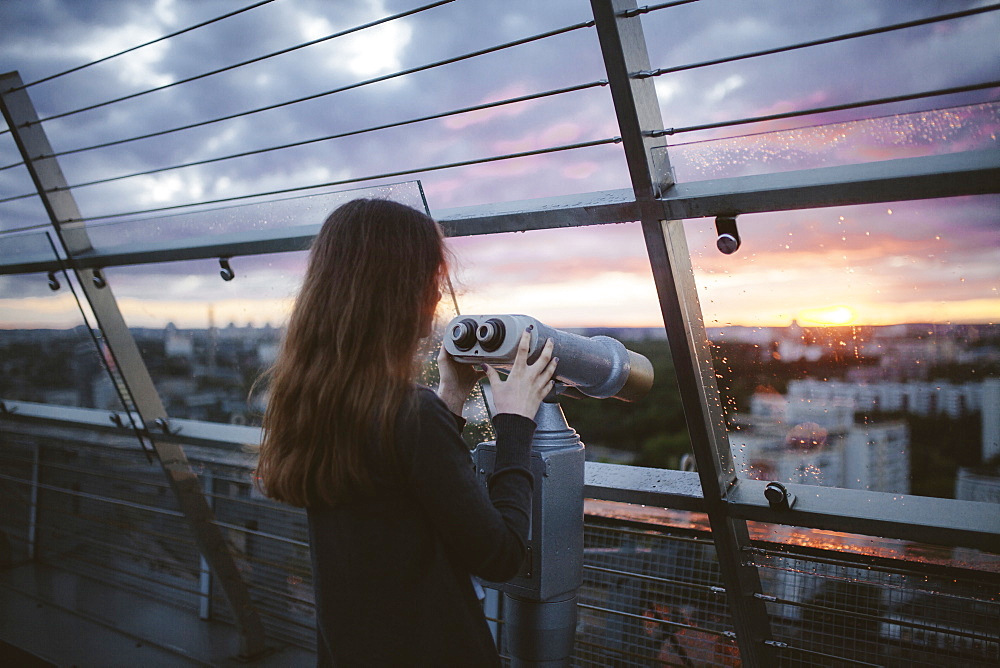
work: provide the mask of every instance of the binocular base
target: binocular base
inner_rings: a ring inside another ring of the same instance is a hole
[[[504,594],[506,652],[511,658],[511,667],[516,668],[525,667],[550,668],[569,667],[574,646],[577,614],[577,596],[574,590],[558,600],[538,601],[521,598],[510,594]]]

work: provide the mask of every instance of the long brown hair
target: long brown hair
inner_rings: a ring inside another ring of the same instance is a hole
[[[296,300],[278,358],[270,370],[269,398],[263,421],[264,432],[256,474],[267,496],[299,507],[322,501],[329,504],[372,491],[374,466],[392,466],[395,418],[412,392],[415,353],[439,297],[438,287],[448,268],[441,233],[433,219],[412,208],[388,200],[362,199],[348,202],[329,215],[313,243],[304,281]]]

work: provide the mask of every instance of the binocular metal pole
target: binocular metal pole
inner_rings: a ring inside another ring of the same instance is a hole
[[[583,499],[585,452],[579,437],[569,426],[555,396],[540,405],[535,419],[537,426],[532,444],[531,467],[535,481],[526,561],[520,574],[500,587],[504,592],[504,649],[515,668],[522,666],[543,667],[569,666],[574,645],[577,616],[577,591],[582,583],[583,559]],[[477,468],[490,471],[495,460],[495,442],[480,444],[475,454]]]

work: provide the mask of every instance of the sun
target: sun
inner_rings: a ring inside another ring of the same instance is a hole
[[[798,313],[798,320],[808,323],[823,326],[841,326],[853,324],[857,316],[856,312],[850,307],[843,305],[837,305],[823,307],[804,309]]]

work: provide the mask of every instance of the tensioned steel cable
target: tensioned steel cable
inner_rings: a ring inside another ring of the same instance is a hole
[[[942,21],[985,12],[1000,9],[1000,4],[989,5],[989,6],[901,23],[868,30],[844,34],[824,39],[749,53],[738,56],[669,68],[661,68],[657,70],[640,72],[633,76],[642,78],[717,64],[802,48],[869,35]],[[455,62],[450,59],[419,68],[416,68],[374,79],[361,82],[316,95],[233,115],[218,118],[203,122],[139,136],[53,154],[54,155],[63,155],[112,146],[127,142],[148,138],[197,127],[238,117],[272,109],[332,94],[371,83],[432,67]],[[629,11],[641,13],[692,2],[697,0],[684,0],[680,2],[670,2]],[[677,128],[663,131],[661,135],[694,130],[721,126],[714,124],[701,126],[691,126],[687,128]],[[592,25],[593,21],[582,24],[578,24],[562,30],[526,39],[528,41]],[[503,48],[508,48],[524,42],[519,40],[492,49],[465,55],[469,58]],[[166,168],[114,178],[124,178],[163,171],[170,168]],[[173,167],[177,168],[210,162],[229,158],[219,158],[201,162],[190,163]],[[31,197],[33,194],[26,194],[0,200],[2,202]],[[769,117],[762,117],[758,119],[746,119],[741,122],[746,123],[769,119]],[[292,144],[259,151],[275,150],[302,144]],[[820,110],[801,111],[791,115],[813,113],[819,113]],[[240,157],[253,154],[252,152],[236,154],[230,157]],[[18,166],[23,163],[0,167],[0,170]],[[855,106],[865,106],[865,102],[843,108],[855,108]],[[107,181],[96,181],[79,185],[90,185]],[[310,141],[322,141],[327,138],[318,138]],[[345,135],[333,135],[328,138],[336,138]],[[880,102],[874,101],[869,104],[877,104]],[[419,118],[412,122],[419,122]],[[733,122],[734,126],[740,122]]]
[[[47,77],[25,84],[16,90],[24,89],[98,64],[142,48],[200,28],[269,3],[275,0],[263,0],[246,7],[180,30],[119,52]],[[11,132],[9,128],[0,129],[0,135]]]
[[[714,123],[672,128],[656,131],[647,132],[645,136],[658,137],[680,134],[687,132],[733,126],[836,111],[845,110],[898,102],[1000,87],[1000,80],[973,85],[949,88],[890,97],[795,111]],[[167,170],[173,168],[162,168],[162,169],[110,178],[93,182],[78,184],[68,188],[81,187]],[[4,203],[38,196],[38,193],[28,193],[0,199],[0,203]],[[432,171],[453,166],[460,166],[465,163],[454,163],[454,164],[428,168],[424,170],[415,170],[394,174],[400,175],[422,171]],[[327,185],[337,185],[355,182],[355,179],[333,184],[322,184],[315,186],[307,186],[302,189],[323,187]],[[98,220],[108,217],[119,217],[133,214],[117,214],[113,216],[98,216],[91,218],[84,218],[83,220]],[[228,158],[218,158],[174,167],[177,168],[215,161]],[[20,228],[11,231],[21,231],[46,227],[48,225],[39,225]],[[258,196],[263,196],[275,193],[262,193],[258,195],[241,196],[235,199],[246,199]],[[579,86],[581,88],[605,84],[599,81]],[[522,153],[494,158],[500,160],[512,157],[521,157]],[[148,211],[138,211],[133,213],[159,212],[165,209],[152,209]],[[355,134],[381,128],[372,128],[367,130],[351,132],[344,135]],[[264,149],[245,153],[251,154],[268,150],[276,150],[279,146],[272,149]],[[236,154],[228,157],[240,157],[245,154]],[[366,180],[378,178],[374,176],[359,180]],[[183,207],[196,206],[196,204],[190,204]],[[416,119],[412,122],[427,119]],[[490,158],[481,162],[491,161]],[[309,141],[321,141],[322,139]],[[476,160],[470,164],[476,164]]]
[[[165,482],[154,482],[150,480],[142,480],[134,478],[126,478],[120,474],[104,473],[72,466],[53,463],[49,462],[45,466],[51,469],[68,472],[84,474],[94,479],[100,478],[112,480],[124,480],[135,486],[146,486],[161,490],[167,491],[171,489],[169,483]],[[4,461],[18,462],[29,466],[33,463],[33,459],[13,457],[3,457]],[[134,461],[134,457],[133,459],[125,461]],[[124,458],[119,458],[119,460],[124,460]]]
[[[753,123],[859,108],[945,95],[1000,87],[1000,79],[983,83],[922,92],[841,104],[745,118],[733,120],[646,132],[644,136],[659,137],[687,132],[748,124]]]
[[[793,552],[771,548],[752,547],[743,549],[754,557],[761,556],[768,558],[793,559],[812,563],[853,568],[859,570],[874,571],[881,575],[894,576],[902,576],[906,578],[923,579],[925,585],[928,574],[953,580],[959,573],[951,571],[962,571],[960,567],[943,567],[936,563],[907,561],[904,566],[898,566],[896,558],[858,553],[842,553],[840,559],[827,556],[828,550],[801,545],[797,545]],[[930,585],[924,586],[915,583],[911,585],[893,584],[882,582],[879,586],[885,589],[891,588],[899,592],[906,591],[916,591],[968,602],[981,600],[967,595],[943,591]],[[769,565],[761,566],[775,570],[786,570],[791,567]],[[972,581],[976,586],[985,585],[985,581]]]
[[[608,80],[599,80],[593,82],[546,91],[473,106],[424,116],[412,119],[369,127],[305,140],[191,162],[70,185],[66,189],[80,188],[124,179],[169,171],[189,167],[203,165],[243,157],[308,145],[314,143],[363,134],[381,130],[404,126],[507,105],[608,85]]]
[[[113,530],[120,531],[124,528],[121,522],[111,519],[106,519],[106,514],[98,515],[92,514],[74,513],[46,504],[38,503],[38,509],[45,514],[64,515],[71,515],[78,521],[92,525],[95,532]],[[130,528],[131,533],[157,540],[161,539],[170,540],[184,547],[197,548],[193,538],[183,539],[179,535],[165,531],[157,531],[137,525]],[[72,497],[76,495],[64,489],[62,493]],[[48,525],[48,530],[53,530],[53,525]]]
[[[835,662],[834,665],[848,665],[863,666],[869,668],[881,668],[883,664],[875,664],[856,659],[847,658],[812,649],[808,649],[789,644],[785,642],[774,640],[764,640],[763,643],[781,650],[784,652],[799,652],[814,656],[822,657],[826,659],[831,659]]]
[[[77,150],[88,150],[108,147],[139,140],[162,136],[176,132],[192,129],[280,108],[358,88],[368,85],[470,59],[588,27],[593,27],[595,21],[589,21],[527,37],[484,49],[441,60],[350,84],[319,93],[241,112],[173,128],[119,140],[111,141]]]
[[[950,106],[869,116],[857,119],[829,122],[822,121],[810,124],[798,125],[793,127],[777,129],[765,129],[749,133],[724,137],[713,137],[682,142],[671,143],[671,148],[686,147],[735,139],[748,139],[777,133],[798,132],[817,129],[839,124],[849,124],[874,121],[881,121],[895,117],[910,116],[917,114],[927,114],[944,112],[983,105],[996,104],[997,100],[960,104]],[[13,230],[18,231],[31,228],[26,227]]]
[[[275,0],[263,0],[222,15],[182,29],[113,54],[28,83],[23,84],[22,88],[27,88],[79,71],[154,44],[237,15],[256,8],[274,1]]]
[[[44,158],[62,156],[119,145],[126,143],[161,136],[172,133],[196,128],[223,121],[291,105],[397,77],[468,59],[583,28],[593,26],[594,21],[587,22],[517,40],[483,50],[444,60],[359,82],[311,96],[292,100],[269,106],[170,129],[84,147],[38,156]],[[26,198],[32,196],[28,194],[5,199],[0,202]],[[3,166],[0,170],[20,166],[22,162],[11,165]],[[470,108],[465,111],[475,110],[475,108]],[[563,91],[559,89],[552,94]]]
[[[585,148],[622,142],[621,136],[603,139],[489,157],[371,175],[305,186],[301,186],[270,191],[177,205],[89,217],[78,219],[84,221],[94,221],[201,206],[297,192],[387,178],[392,178],[426,172],[436,171],[458,167],[478,165],[504,160]]]
[[[96,561],[92,558],[86,558],[77,553],[65,561],[84,567],[89,566],[104,571],[110,571],[126,578],[132,578],[140,582],[148,583],[177,592],[201,597],[202,592],[169,581],[158,579],[150,575],[144,575],[131,570],[109,568],[107,561]],[[89,573],[76,570],[60,563],[58,568],[77,575],[98,581],[105,585],[126,591],[145,591],[134,585],[129,585],[124,582],[118,583],[101,577],[93,571]],[[66,535],[75,535],[63,530],[57,532]],[[202,663],[207,666],[212,664]],[[100,554],[94,558],[100,558]],[[171,650],[176,652],[175,648]]]
[[[413,15],[454,1],[456,0],[437,0],[436,2],[382,18],[313,40],[211,71],[152,88],[73,110],[40,118],[38,123],[65,117],[100,108],[139,97],[158,91],[205,78],[301,49],[310,46],[357,32],[401,18]]]
[[[117,498],[104,496],[97,494],[69,489],[56,485],[39,482],[29,481],[4,474],[0,474],[0,478],[16,481],[23,481],[28,484],[37,486],[43,489],[93,501],[101,502],[159,515],[169,516],[178,519],[184,519],[185,515],[180,511],[148,505]]]
[[[945,21],[1000,9],[1000,3],[977,8],[910,21],[808,41],[795,44],[760,50],[732,56],[683,65],[638,72],[633,75],[637,79],[660,76],[666,74],[748,59],[846,40]]]
[[[747,53],[740,55],[667,68],[635,73],[635,78],[644,78],[725,63],[818,45],[933,23],[1000,9],[1000,3],[978,8],[920,19],[862,31],[858,31],[806,42]],[[61,155],[111,146],[131,141],[149,138],[234,118],[240,115],[231,115],[196,124],[175,128],[168,130],[53,154]],[[678,2],[671,2],[631,10],[629,15],[643,13],[696,1],[698,0],[682,0]],[[250,111],[244,113],[249,114],[276,108],[272,106]],[[318,96],[342,92],[343,89],[334,89]],[[310,97],[292,101],[282,104],[292,104],[314,98]],[[23,163],[1,167],[0,170],[17,166]],[[369,82],[359,82],[360,86]],[[575,29],[583,26],[575,26],[570,29]]]
[[[583,569],[588,571],[597,572],[624,578],[631,578],[640,579],[645,581],[691,589],[694,589],[708,593],[717,594],[725,594],[726,590],[722,587],[718,587],[706,584],[696,583],[650,575],[597,566],[596,565],[584,564]]]
[[[287,148],[379,130],[402,126],[501,106],[572,92],[598,86],[608,86],[608,80],[598,80],[593,82],[555,89],[539,93],[526,95],[425,116],[409,120],[376,126],[359,130],[320,137],[246,152],[238,153],[207,160],[177,165],[176,168],[211,162]],[[42,157],[56,157],[74,154],[104,148],[110,145],[132,141],[139,138],[133,138],[109,143],[57,152]]]
[[[651,618],[638,614],[580,602],[577,607],[617,616],[640,620],[644,622],[649,622],[658,623],[662,625],[690,630],[723,637],[730,637],[729,632],[712,629],[658,618]]]
[[[698,0],[674,0],[670,2],[666,2],[654,5],[639,7],[621,12],[618,16],[627,17],[632,17],[664,9],[700,1]]]
[[[83,516],[56,506],[39,503],[37,509],[52,517],[68,517],[79,520],[78,524],[88,524],[88,534],[78,533],[56,524],[40,523],[38,527],[48,532],[60,534],[118,552],[124,555],[150,558],[149,553],[131,549],[123,545],[111,543],[94,536],[107,535],[113,531],[120,532],[123,528],[121,522],[109,522],[90,516]],[[169,540],[185,548],[198,549],[193,540],[183,542],[179,535],[152,532],[135,527],[129,529],[130,534],[137,534],[155,539]],[[30,480],[5,478],[14,481],[20,480],[27,485],[33,485]],[[77,496],[64,489],[63,492],[71,496]]]
[[[986,636],[975,632],[957,628],[942,629],[941,627],[903,619],[896,617],[890,618],[883,615],[875,615],[853,610],[849,614],[855,618],[880,623],[889,622],[904,627],[928,631],[941,631],[953,635],[986,642],[996,641],[996,636]],[[791,606],[823,613],[838,612],[843,613],[844,611],[826,606],[791,600],[773,596],[761,599],[768,602]],[[756,595],[759,599],[764,595]]]

